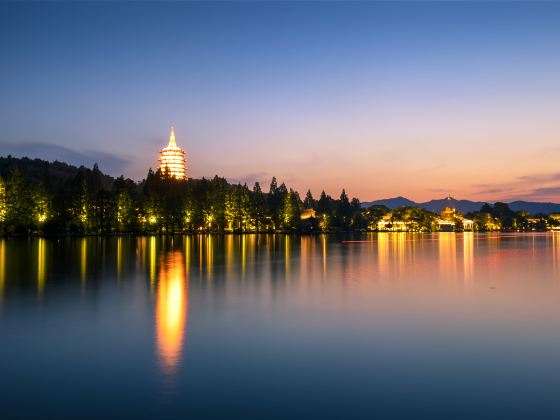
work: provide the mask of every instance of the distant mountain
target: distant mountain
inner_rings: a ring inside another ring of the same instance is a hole
[[[449,197],[442,199],[436,199],[425,202],[417,203],[401,196],[393,198],[385,199],[362,203],[362,207],[366,208],[375,205],[383,205],[391,209],[407,206],[419,207],[433,212],[440,213],[446,207],[454,208],[461,213],[465,214],[471,212],[478,211],[486,203],[467,200],[456,200],[455,198]],[[554,203],[550,203],[523,201],[513,201],[508,204],[513,211],[517,211],[524,210],[531,214],[541,214],[560,213],[560,204]],[[489,204],[493,204],[491,201]]]
[[[0,177],[6,177],[10,174],[17,168],[19,172],[32,182],[47,182],[57,184],[64,183],[66,180],[74,178],[80,170],[92,171],[90,169],[82,167],[78,167],[57,161],[51,162],[39,159],[31,159],[26,157],[20,158],[9,156],[6,157],[0,156]],[[102,183],[105,188],[109,188],[113,184],[114,178],[105,174],[101,174]]]
[[[538,202],[518,201],[513,201],[515,202],[508,203],[511,209],[515,211],[524,210],[532,214],[536,214],[541,213],[545,214],[556,213],[560,213],[560,204],[547,202],[545,203]]]
[[[375,205],[382,205],[387,207],[391,209],[397,208],[405,206],[419,206],[414,202],[401,196],[393,198],[379,200],[375,201],[362,203],[362,207],[366,208]]]
[[[437,200],[432,200],[427,202],[421,203],[417,203],[417,206],[433,212],[440,213],[445,207],[453,208],[460,212],[464,214],[469,212],[478,211],[486,203],[482,202],[475,202],[467,200],[457,200],[451,197],[446,198]]]

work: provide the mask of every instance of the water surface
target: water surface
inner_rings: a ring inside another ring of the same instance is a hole
[[[386,233],[350,237],[261,235],[87,238],[53,240],[41,239],[0,239],[0,417],[5,418],[325,418],[560,419],[560,234],[463,234],[445,233],[429,235]]]

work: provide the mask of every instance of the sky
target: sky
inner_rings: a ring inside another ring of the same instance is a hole
[[[0,155],[26,156],[89,165],[97,161],[102,171],[139,180],[157,165],[157,152],[167,144],[170,126],[174,126],[178,145],[186,149],[189,173],[193,178],[221,175],[234,182],[260,182],[266,192],[272,176],[303,194],[309,188],[316,197],[323,190],[337,198],[342,189],[364,201],[400,196],[419,201],[451,195],[458,199],[560,201],[560,3],[550,2],[344,2],[80,2],[0,3]]]

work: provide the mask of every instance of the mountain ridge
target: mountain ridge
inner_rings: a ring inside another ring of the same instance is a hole
[[[471,212],[478,211],[485,203],[492,204],[496,202],[491,202],[464,200],[458,200],[452,197],[448,197],[441,199],[435,199],[425,202],[416,202],[401,196],[396,197],[371,201],[362,203],[362,207],[366,208],[377,205],[383,205],[392,210],[406,205],[409,206],[423,208],[423,209],[439,213],[446,207],[454,208],[458,211],[464,214]],[[547,214],[560,212],[560,204],[549,202],[535,202],[523,200],[514,200],[516,201],[506,202],[513,211],[525,210],[530,214]]]

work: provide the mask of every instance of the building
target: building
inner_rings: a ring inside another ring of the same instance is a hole
[[[444,231],[451,232],[455,231],[458,225],[461,226],[462,224],[462,230],[467,231],[473,230],[473,221],[464,217],[453,208],[446,207],[442,211],[437,221],[440,231]]]
[[[404,231],[408,231],[412,230],[413,224],[409,219],[409,221],[395,220],[392,219],[392,212],[389,212],[380,219],[377,224],[377,229],[380,231],[393,231],[397,232]]]
[[[173,127],[172,127],[169,139],[169,143],[167,147],[160,150],[159,164],[159,168],[164,174],[167,170],[172,177],[179,179],[187,179],[187,174],[185,154],[184,150],[177,146]]]
[[[437,223],[440,231],[445,232],[454,232],[455,230],[455,222],[451,221],[439,219],[438,218]]]
[[[300,219],[303,220],[316,217],[316,211],[313,209],[305,209],[301,212]]]

